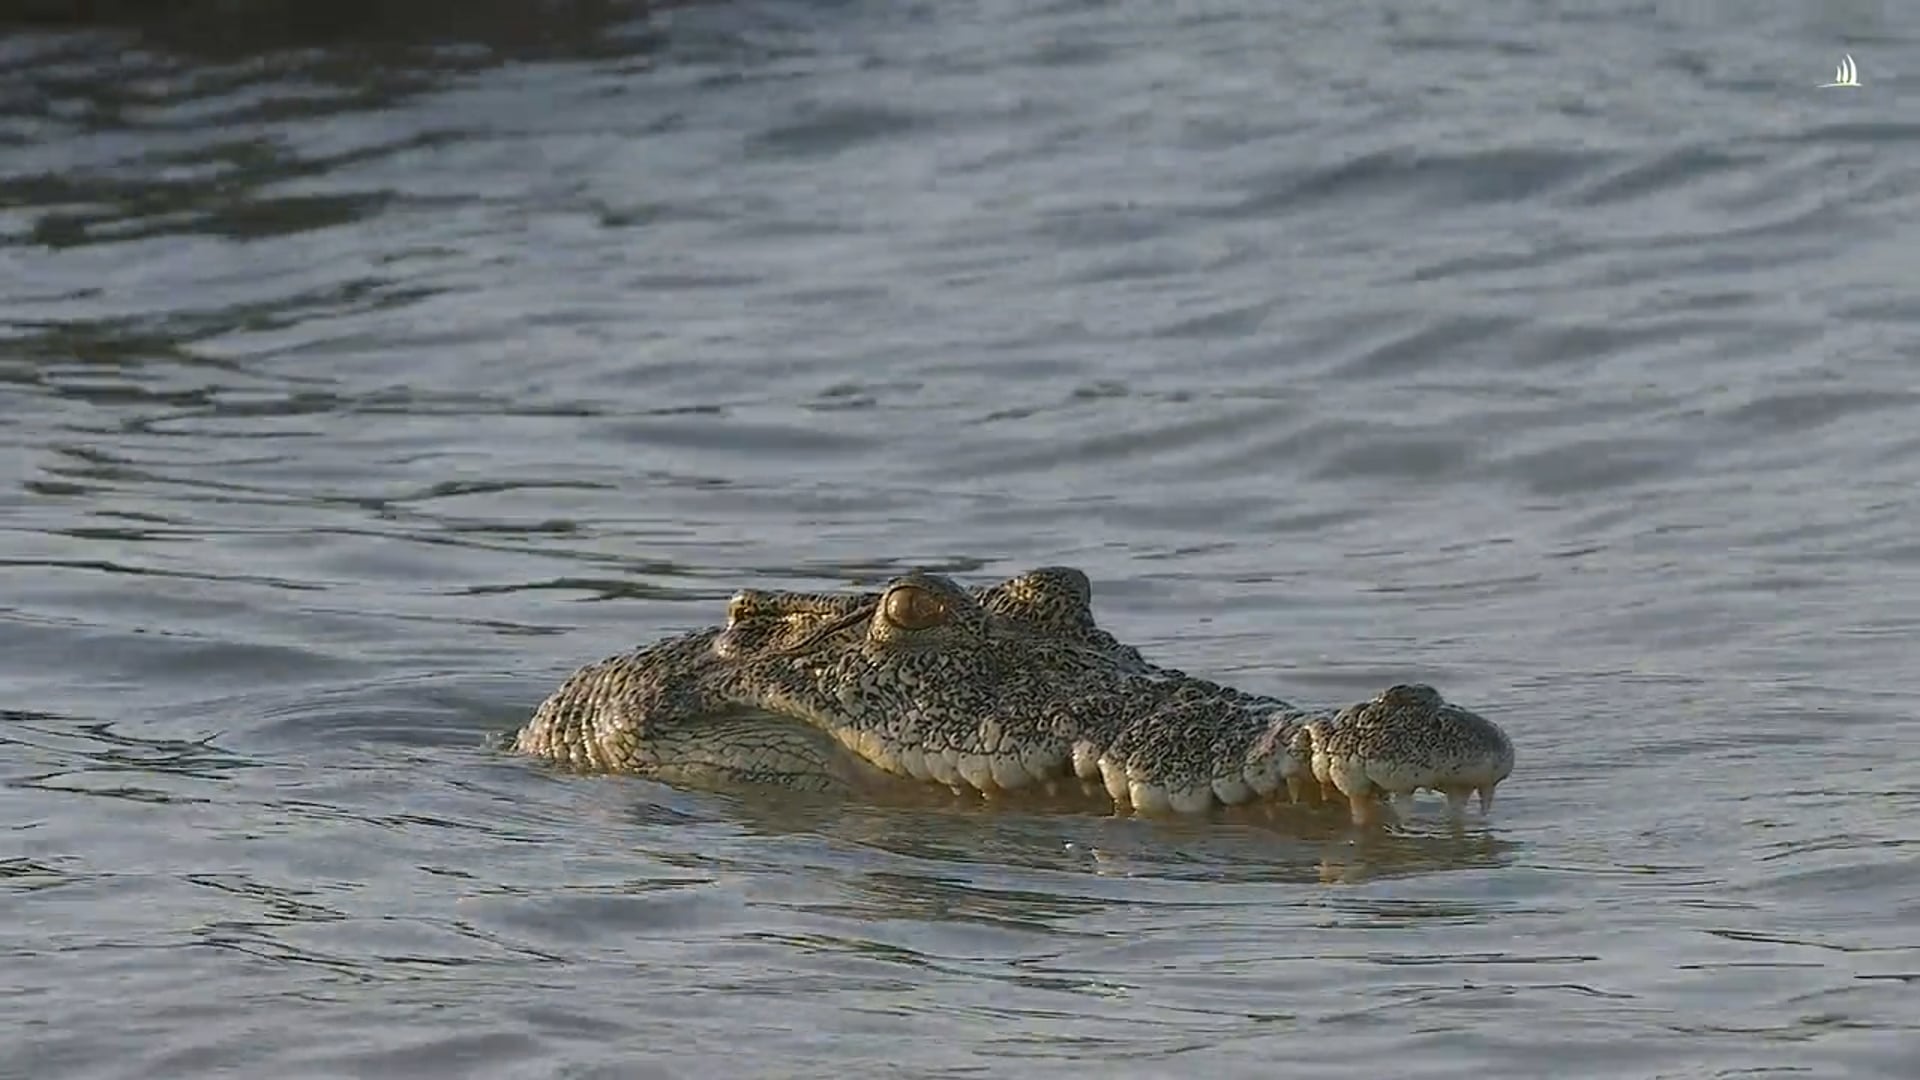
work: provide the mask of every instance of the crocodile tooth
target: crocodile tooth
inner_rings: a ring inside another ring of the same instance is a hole
[[[1211,784],[1201,784],[1173,790],[1166,793],[1168,803],[1173,812],[1190,815],[1207,812],[1214,804],[1214,796]]]
[[[1163,787],[1140,781],[1133,781],[1129,786],[1129,794],[1131,802],[1136,811],[1148,814],[1164,814],[1171,808],[1168,793]]]
[[[1018,754],[1019,766],[1032,781],[1051,781],[1061,773],[1062,757],[1057,746],[1050,742],[1029,746]]]
[[[1235,805],[1249,801],[1254,797],[1254,790],[1244,779],[1237,777],[1222,777],[1214,780],[1211,786],[1214,794],[1224,805]]]
[[[1018,756],[1010,754],[994,754],[989,757],[991,779],[998,787],[1009,790],[1021,788],[1032,781],[1033,777],[1027,772]]]
[[[1077,740],[1072,747],[1072,766],[1074,774],[1083,779],[1093,779],[1102,776],[1101,752],[1098,747],[1086,740]]]
[[[956,754],[955,766],[962,779],[973,788],[984,792],[995,786],[993,777],[991,761],[986,755],[970,753]]]
[[[890,772],[898,772],[898,760],[892,749],[879,732],[875,731],[862,732],[858,753],[880,769]]]
[[[938,751],[928,750],[923,757],[924,765],[932,779],[950,787],[960,786],[961,778],[956,765],[958,755],[954,750]]]

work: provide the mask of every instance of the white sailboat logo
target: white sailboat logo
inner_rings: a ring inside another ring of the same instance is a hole
[[[1857,66],[1851,55],[1847,54],[1837,68],[1834,81],[1820,85],[1821,88],[1834,87],[1860,87]]]

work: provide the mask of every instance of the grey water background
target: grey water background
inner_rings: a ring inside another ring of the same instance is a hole
[[[1920,687],[1915,488],[1920,468],[1920,21],[1898,3],[945,1],[740,3],[360,6],[334,22],[279,13],[9,26],[0,66],[0,1076],[141,1076],[1910,1076],[1920,1039]],[[1506,725],[1520,758],[1491,818],[1451,832],[1432,803],[1393,835],[1364,836],[1323,815],[1168,823],[944,803],[888,806],[564,776],[491,748],[574,665],[716,618],[739,586],[843,588],[923,565],[975,580],[1060,561],[1088,570],[1102,620],[1160,661],[1308,703],[1354,701],[1394,681],[1427,680]],[[1865,86],[1817,90],[1848,51]]]

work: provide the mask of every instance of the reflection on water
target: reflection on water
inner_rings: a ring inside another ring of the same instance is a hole
[[[650,3],[645,0],[420,0],[399,6],[374,0],[341,0],[322,6],[287,0],[96,0],[83,4],[27,1],[10,4],[0,23],[13,29],[77,30],[109,33],[194,60],[235,60],[283,50],[324,51],[337,62],[343,53],[407,47],[422,49],[458,44],[509,59],[556,57],[575,59],[638,52],[628,28],[654,10],[670,10],[686,3]]]
[[[209,801],[199,793],[205,782],[228,780],[237,771],[255,767],[257,763],[214,746],[212,739],[150,739],[127,734],[112,722],[79,720],[11,710],[0,710],[0,742],[14,768],[32,763],[40,768],[8,776],[9,787],[160,803]]]
[[[21,1075],[670,1075],[724,1061],[730,1075],[1267,1072],[1288,1061],[1317,1074],[1906,1075],[1914,1034],[1915,894],[1912,522],[1915,171],[1895,86],[1914,46],[1874,12],[1730,3],[1567,11],[1486,5],[952,4],[126,0],[0,10],[0,1013]],[[1505,723],[1522,761],[1492,818],[1449,828],[1433,808],[1386,834],[1302,807],[1171,822],[1112,817],[1091,802],[989,803],[930,792],[845,800],[557,774],[490,746],[576,664],[719,617],[735,589],[869,586],[917,565],[972,580],[1063,561],[1090,572],[1101,622],[1163,663],[1309,703],[1354,700],[1394,681],[1426,680]],[[1838,40],[1882,91],[1814,91]]]

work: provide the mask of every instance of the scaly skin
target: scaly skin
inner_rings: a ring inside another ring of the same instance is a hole
[[[879,592],[838,594],[740,592],[729,602],[727,625],[686,634],[579,669],[542,704],[516,738],[516,749],[588,771],[634,772],[672,779],[744,779],[799,788],[846,790],[909,779],[991,794],[1077,778],[1104,789],[1117,808],[1146,813],[1194,813],[1285,793],[1295,801],[1343,797],[1358,822],[1376,822],[1383,798],[1424,788],[1443,792],[1456,816],[1476,791],[1484,812],[1514,764],[1512,744],[1498,726],[1420,685],[1399,685],[1349,708],[1311,711],[1156,666],[1094,624],[1088,578],[1073,568],[1046,567],[972,591],[936,574],[908,573]]]

